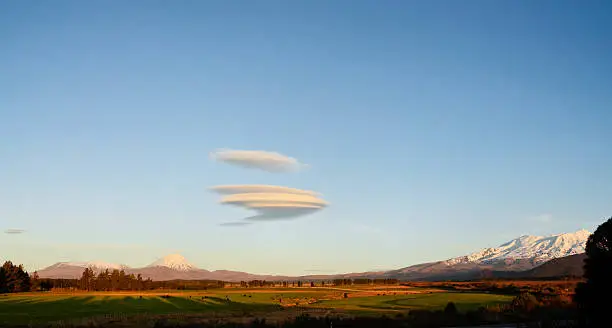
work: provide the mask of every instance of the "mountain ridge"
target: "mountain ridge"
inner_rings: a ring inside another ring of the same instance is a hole
[[[540,236],[524,235],[504,243],[497,247],[484,249],[467,255],[450,259],[445,261],[447,264],[452,265],[459,263],[481,263],[494,262],[502,260],[527,259],[531,259],[536,265],[543,263],[555,258],[577,254],[585,252],[585,243],[591,233],[586,230],[582,229],[572,233],[564,233],[545,236]]]
[[[367,278],[393,278],[405,280],[428,280],[469,279],[483,275],[483,272],[510,272],[509,275],[534,269],[553,260],[584,253],[584,248],[590,233],[584,229],[569,233],[563,233],[546,236],[538,236],[524,235],[501,244],[496,247],[488,247],[466,255],[439,261],[418,264],[398,269],[383,271],[320,275],[308,275],[294,276],[253,274],[239,271],[223,270],[217,270],[211,271],[198,268],[179,254],[171,254],[157,260],[146,267],[138,268],[131,268],[125,265],[102,262],[60,262],[38,271],[40,278],[80,278],[84,267],[92,267],[96,271],[117,269],[122,270],[129,274],[140,274],[145,278],[150,278],[154,280],[219,280],[232,281],[255,280],[321,279],[352,278],[362,277]],[[566,271],[575,273],[577,269],[568,267]],[[543,272],[552,270],[548,269]]]

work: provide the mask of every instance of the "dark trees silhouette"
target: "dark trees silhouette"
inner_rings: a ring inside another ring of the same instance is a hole
[[[452,302],[448,302],[444,309],[444,313],[447,315],[457,315],[458,311],[455,304]]]
[[[584,274],[585,282],[579,284],[576,289],[575,300],[578,306],[581,319],[581,325],[585,327],[612,327],[612,313],[610,313],[610,307],[609,298],[612,294],[612,217],[597,228],[595,232],[589,237],[586,246],[586,258],[584,262]]]
[[[86,268],[78,281],[77,288],[84,290],[106,291],[127,290],[139,290],[150,289],[152,284],[151,278],[144,280],[141,275],[127,274],[122,270],[117,270],[109,271],[108,269],[101,271],[97,274],[90,268]],[[162,284],[165,282],[158,282]]]
[[[25,292],[30,291],[31,286],[31,282],[28,273],[24,270],[22,265],[16,266],[11,262],[7,260],[0,268],[0,293]]]

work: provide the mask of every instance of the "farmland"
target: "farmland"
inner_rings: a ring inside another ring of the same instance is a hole
[[[57,292],[12,294],[0,296],[0,325],[42,323],[54,322],[62,324],[67,323],[82,323],[88,320],[106,320],[110,318],[122,320],[160,316],[171,316],[209,318],[286,318],[299,313],[361,315],[365,316],[402,314],[415,309],[441,309],[450,301],[455,303],[459,311],[465,311],[482,306],[507,303],[511,300],[510,296],[474,292],[464,293],[417,287],[403,287],[391,288],[387,287],[350,288],[230,288],[201,291],[110,292]]]

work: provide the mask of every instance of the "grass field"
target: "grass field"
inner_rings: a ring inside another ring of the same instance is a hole
[[[125,317],[140,315],[167,315],[171,314],[211,316],[254,316],[265,317],[266,313],[278,312],[284,309],[298,307],[302,309],[322,310],[326,309],[343,312],[369,314],[396,313],[406,312],[412,309],[441,309],[450,301],[454,302],[460,311],[464,311],[482,306],[509,302],[512,297],[500,295],[481,293],[466,293],[446,292],[414,288],[393,290],[385,289],[359,289],[299,288],[280,289],[262,288],[260,289],[224,289],[195,292],[136,293],[106,292],[76,293],[31,293],[0,296],[0,325],[49,322],[56,321],[69,321],[82,318],[98,318],[110,315]],[[343,298],[343,293],[348,293],[348,298]]]
[[[426,309],[433,310],[442,309],[446,306],[448,302],[455,302],[459,311],[463,311],[474,310],[481,306],[507,303],[511,301],[511,297],[503,295],[488,294],[480,293],[451,293],[441,292],[443,293],[422,294],[395,296],[392,295],[351,298],[341,300],[323,301],[314,305],[339,309],[369,311],[407,311],[411,309]]]

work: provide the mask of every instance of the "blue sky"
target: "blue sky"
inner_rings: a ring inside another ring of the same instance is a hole
[[[140,266],[177,251],[202,268],[285,274],[358,271],[393,268],[461,255],[526,234],[542,235],[594,228],[610,215],[612,126],[612,5],[605,1],[389,1],[108,1],[2,2],[0,11],[0,143],[0,229],[26,229],[24,234],[0,234],[0,259],[11,259],[33,270],[60,261],[102,260]],[[223,184],[272,184],[321,192],[332,206],[310,216],[241,227],[223,227],[218,224],[249,216],[245,211],[220,205],[209,187]],[[247,169],[210,161],[209,152],[224,148],[276,151],[311,165],[304,172],[279,174]]]

